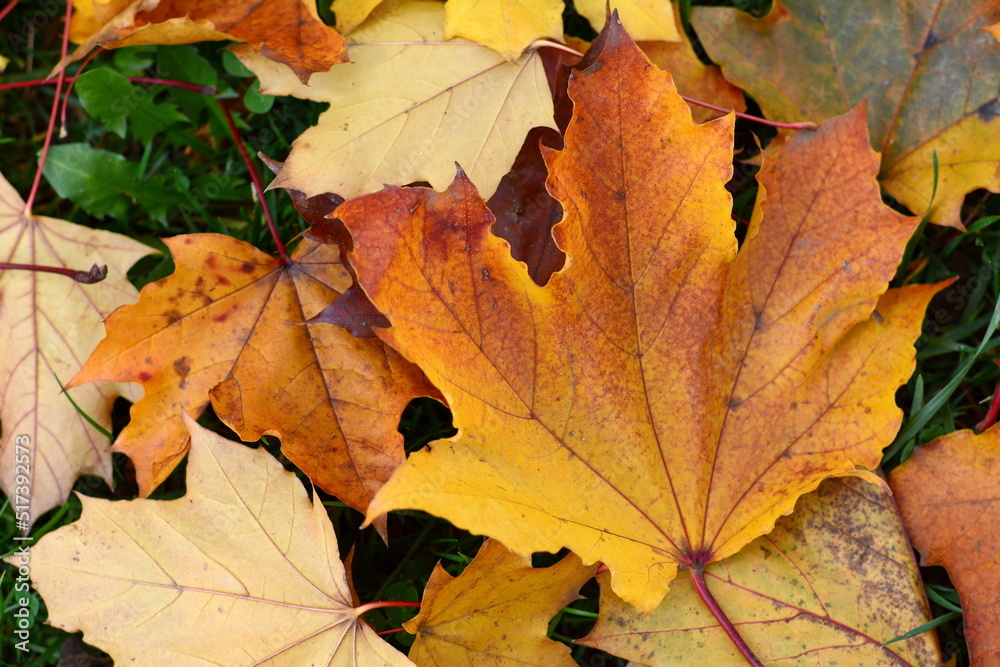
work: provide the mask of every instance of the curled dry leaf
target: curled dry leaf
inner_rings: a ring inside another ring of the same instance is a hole
[[[297,189],[310,197],[329,192],[347,198],[380,189],[384,183],[403,184],[424,181],[441,190],[451,181],[456,160],[465,166],[482,193],[492,193],[513,162],[529,129],[536,126],[553,126],[552,102],[538,53],[528,52],[516,63],[510,63],[494,51],[475,43],[444,39],[445,8],[440,2],[406,0],[381,6],[351,37],[349,63],[313,77],[308,87],[300,84],[287,68],[241,48],[236,51],[245,65],[260,77],[262,93],[288,95],[331,104],[315,125],[296,139],[282,170],[270,186]]]
[[[940,565],[945,567],[961,598],[965,633],[972,667],[989,667],[1000,663],[1000,529],[1000,428],[995,426],[978,436],[966,430],[947,435],[915,450],[913,456],[891,474],[889,480],[898,502],[904,523],[924,565]]]
[[[759,20],[730,8],[696,7],[692,21],[710,58],[721,65],[726,78],[751,94],[768,117],[779,121],[821,120],[840,114],[867,99],[868,124],[873,144],[882,155],[881,178],[886,191],[918,214],[929,213],[933,222],[961,227],[959,212],[965,195],[978,187],[1000,191],[1000,43],[984,29],[1000,21],[1000,5],[994,0],[951,1],[901,4],[892,0],[849,4],[834,0],[788,0],[774,3],[769,14]],[[935,174],[933,155],[936,151],[939,168]]]
[[[117,307],[134,302],[139,295],[124,273],[140,258],[156,251],[125,236],[87,228],[61,220],[25,214],[25,203],[4,177],[0,177],[0,262],[81,269],[94,264],[107,265],[107,278],[89,286],[65,276],[32,271],[0,269],[0,408],[3,436],[0,448],[0,487],[15,505],[21,505],[30,488],[30,511],[25,521],[29,524],[50,509],[65,502],[78,476],[93,473],[112,485],[111,458],[106,437],[80,414],[59,387],[76,373],[104,335],[103,320]],[[135,387],[111,382],[101,382],[69,393],[82,412],[110,430],[112,404],[119,395],[134,400],[138,395]],[[16,482],[19,475],[25,475],[30,483]]]
[[[376,338],[356,338],[338,326],[306,323],[353,283],[340,261],[338,247],[303,241],[287,264],[229,236],[202,234],[167,238],[177,268],[171,276],[145,287],[137,304],[117,311],[107,320],[108,334],[76,377],[73,386],[99,379],[140,382],[145,394],[132,408],[131,420],[118,437],[114,448],[133,459],[142,495],[147,495],[167,477],[189,448],[183,414],[198,416],[211,401],[217,415],[247,441],[269,434],[282,438],[282,451],[320,487],[361,511],[405,457],[397,426],[400,414],[411,398],[436,394],[419,371]]]
[[[548,568],[532,568],[530,558],[516,555],[494,540],[486,540],[475,558],[458,577],[451,577],[438,562],[424,591],[420,613],[404,625],[407,631],[417,635],[408,657],[419,666],[492,664],[499,665],[537,665],[541,667],[571,666],[576,664],[570,655],[569,646],[546,638],[548,622],[561,609],[578,598],[579,588],[595,574],[596,566],[584,566],[573,553]]]
[[[354,609],[335,535],[322,503],[312,503],[303,485],[263,448],[252,449],[224,439],[184,417],[191,441],[186,495],[173,501],[132,500],[115,502],[81,496],[83,508],[80,520],[43,537],[31,550],[32,584],[45,600],[51,624],[71,632],[83,631],[85,641],[110,653],[117,663],[150,667],[200,665],[257,665],[404,666],[413,664],[374,633]]]
[[[707,566],[704,573],[709,588],[745,640],[764,663],[793,667],[821,665],[862,665],[866,667],[932,667],[943,662],[933,631],[884,647],[883,643],[931,620],[917,567],[892,499],[886,490],[858,479],[844,478],[825,481],[817,490],[800,498],[793,515],[779,518],[773,531],[724,561]],[[592,632],[580,642],[647,665],[660,667],[690,665],[733,666],[746,664],[698,596],[687,573],[679,577],[660,606],[646,618],[611,592],[607,575],[603,574],[600,616]]]
[[[203,41],[233,40],[242,42],[265,58],[287,65],[304,85],[308,83],[311,73],[328,71],[331,67],[347,60],[344,39],[319,18],[314,0],[236,0],[232,2],[201,2],[196,0],[73,0],[76,9],[70,34],[81,46],[57,66],[57,70],[85,56],[98,45],[108,49],[147,44],[182,44]]]
[[[874,468],[901,423],[893,393],[910,374],[924,308],[939,286],[920,286],[883,294],[917,221],[883,206],[875,177],[879,161],[868,145],[862,109],[794,139],[761,174],[761,194],[744,245],[738,254],[728,192],[733,140],[731,117],[696,127],[666,74],[656,70],[614,22],[593,46],[601,54],[569,83],[576,106],[563,151],[549,154],[549,188],[567,213],[555,232],[569,265],[540,288],[490,230],[494,218],[463,174],[445,194],[419,188],[391,188],[344,203],[337,211],[356,241],[350,259],[367,294],[394,326],[378,333],[424,370],[451,406],[459,435],[412,454],[370,504],[369,520],[396,508],[420,508],[477,533],[491,535],[519,554],[570,548],[587,563],[606,562],[617,594],[648,613],[658,605],[680,565],[696,568],[731,555],[760,535],[824,479]]]

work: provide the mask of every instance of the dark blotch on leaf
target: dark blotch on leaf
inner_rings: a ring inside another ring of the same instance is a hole
[[[987,123],[996,117],[1000,117],[1000,97],[993,99],[979,107],[976,112],[980,119]]]

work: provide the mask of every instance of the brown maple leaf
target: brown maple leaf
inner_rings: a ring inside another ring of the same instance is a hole
[[[0,485],[28,526],[50,509],[65,502],[78,476],[93,473],[112,485],[112,467],[107,438],[84,415],[105,428],[110,428],[112,406],[118,395],[134,400],[138,394],[126,384],[103,382],[70,392],[80,412],[59,387],[73,376],[104,335],[103,319],[118,307],[135,301],[139,295],[124,273],[139,259],[155,250],[123,236],[51,218],[25,214],[25,202],[0,175],[0,262],[77,269],[96,263],[107,266],[107,278],[95,284],[82,284],[62,275],[22,270],[0,270],[0,420],[3,426],[3,440],[0,449]]]
[[[307,84],[312,73],[326,71],[347,59],[344,39],[319,19],[314,0],[284,0],[242,1],[222,3],[190,0],[77,0],[71,33],[80,46],[56,66],[56,71],[85,56],[98,45],[108,49],[147,44],[182,44],[203,41],[233,40],[243,42],[266,58],[287,65],[303,84]]]
[[[397,430],[399,415],[411,398],[436,394],[419,371],[376,338],[356,338],[340,327],[306,322],[352,285],[352,279],[339,260],[339,248],[304,240],[286,264],[237,239],[212,233],[167,238],[177,268],[171,276],[143,288],[138,304],[118,310],[107,319],[108,334],[69,387],[99,379],[139,382],[146,393],[132,408],[131,421],[119,435],[114,449],[129,455],[135,464],[141,495],[147,495],[167,477],[189,448],[184,413],[198,417],[210,401],[219,417],[247,441],[270,433],[281,438],[283,452],[319,486],[361,511],[404,458],[402,437]]]
[[[988,667],[1000,663],[1000,562],[997,558],[1000,547],[1000,428],[995,426],[978,436],[965,429],[939,438],[927,445],[916,448],[911,458],[891,473],[889,481],[898,502],[904,523],[924,565],[940,565],[945,567],[961,598],[965,631],[972,667]]]
[[[594,46],[598,54],[569,84],[575,108],[563,151],[549,154],[549,189],[566,210],[555,239],[568,256],[567,267],[539,288],[490,230],[493,218],[464,174],[443,194],[420,188],[392,188],[347,202],[337,212],[355,238],[351,261],[367,294],[394,326],[379,334],[425,371],[451,406],[459,434],[412,455],[371,503],[369,519],[396,508],[421,508],[466,529],[495,537],[519,554],[570,548],[588,564],[600,559],[610,567],[615,592],[648,613],[658,605],[680,565],[695,569],[731,555],[764,532],[825,478],[873,469],[901,422],[893,394],[913,369],[913,348],[925,307],[938,285],[884,292],[917,221],[883,206],[876,180],[878,158],[869,148],[862,109],[796,138],[762,171],[759,202],[739,254],[725,186],[732,170],[732,118],[696,126],[667,76],[652,66],[613,20]]]

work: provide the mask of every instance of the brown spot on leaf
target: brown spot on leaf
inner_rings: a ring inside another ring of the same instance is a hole
[[[192,361],[190,357],[185,356],[176,360],[173,364],[173,368],[176,374],[181,378],[180,387],[183,388],[186,386],[186,379],[191,371],[191,365]]]

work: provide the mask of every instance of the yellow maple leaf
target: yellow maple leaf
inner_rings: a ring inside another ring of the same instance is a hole
[[[548,622],[559,610],[578,598],[579,588],[593,576],[596,566],[585,567],[573,553],[549,568],[532,568],[530,558],[515,555],[495,540],[486,540],[474,559],[458,577],[451,577],[438,562],[425,588],[419,615],[404,624],[405,630],[417,635],[408,657],[418,665],[503,664],[550,666],[575,665],[567,646],[546,637]]]
[[[861,109],[791,141],[762,171],[760,193],[744,245],[738,254],[728,193],[733,139],[731,117],[696,126],[667,75],[655,69],[613,21],[592,48],[600,50],[590,66],[574,73],[569,92],[576,105],[562,152],[549,152],[549,189],[566,211],[554,232],[569,265],[540,288],[490,230],[493,219],[470,182],[460,175],[448,192],[394,187],[344,203],[337,211],[356,241],[351,258],[365,292],[394,325],[379,334],[421,367],[449,402],[459,434],[413,454],[372,501],[369,519],[396,508],[421,508],[472,531],[495,537],[519,554],[570,548],[588,564],[600,559],[610,567],[615,592],[647,613],[657,606],[680,565],[695,568],[738,552],[824,479],[874,468],[901,422],[894,391],[910,375],[924,306],[940,286],[918,286],[883,294],[917,221],[883,205],[875,177],[879,161],[869,146]]]
[[[508,63],[494,51],[469,41],[444,41],[445,8],[441,3],[412,0],[380,8],[350,37],[350,62],[313,77],[308,87],[298,83],[287,68],[242,49],[236,50],[242,61],[261,78],[261,91],[273,95],[290,95],[331,104],[316,126],[301,134],[271,187],[293,188],[310,196],[330,192],[347,198],[376,190],[386,183],[404,184],[423,180],[438,188],[445,188],[453,175],[455,161],[464,164],[484,195],[492,192],[512,164],[528,131],[534,126],[553,126],[551,97],[538,53],[527,53],[516,63]]]
[[[294,667],[316,664],[347,667],[357,665],[400,667],[413,664],[362,622],[354,608],[334,532],[322,504],[311,502],[302,484],[263,448],[253,449],[228,441],[184,418],[191,440],[186,496],[170,501],[137,500],[116,502],[83,496],[81,520],[46,535],[31,550],[31,579],[49,609],[49,623],[71,632],[83,631],[85,641],[108,652],[118,664],[155,667],[214,664],[227,665],[271,664]]]
[[[885,647],[884,643],[932,620],[913,554],[889,492],[855,478],[828,480],[800,500],[791,516],[779,518],[772,532],[752,542],[738,554],[705,568],[705,579],[714,597],[757,656],[766,662],[797,667],[838,664],[891,667],[901,665],[941,665],[941,654],[933,632]],[[601,575],[600,616],[592,632],[578,642],[650,666],[737,665],[744,661],[702,601],[686,573],[679,577],[660,606],[646,618],[611,592],[606,573]]]
[[[64,503],[78,475],[93,474],[112,484],[112,467],[107,438],[75,409],[59,387],[73,376],[104,335],[103,319],[118,307],[136,301],[138,293],[124,274],[139,258],[157,251],[122,235],[92,229],[50,217],[25,215],[25,203],[6,180],[0,175],[0,262],[81,269],[97,264],[107,266],[107,278],[93,285],[80,284],[65,276],[21,270],[0,270],[0,397],[0,421],[3,425],[3,440],[0,449],[0,485],[7,496],[30,496],[29,524],[50,509]],[[109,430],[112,404],[119,395],[135,401],[139,393],[126,384],[103,382],[70,393],[84,414]],[[15,481],[22,473],[28,477],[27,485]]]

